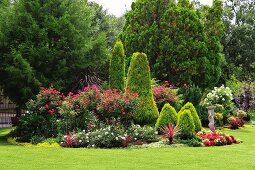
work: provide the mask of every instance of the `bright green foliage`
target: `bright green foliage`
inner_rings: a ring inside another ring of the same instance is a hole
[[[166,103],[162,109],[162,111],[161,111],[158,119],[157,120],[155,127],[157,129],[163,126],[170,124],[175,125],[177,124],[177,120],[178,118],[177,113],[174,107],[173,107],[168,103]]]
[[[195,108],[192,103],[189,102],[187,103],[181,108],[180,113],[184,111],[185,110],[189,110],[193,118],[195,127],[195,131],[200,131],[202,128],[201,120],[200,119]]]
[[[134,121],[139,124],[149,124],[154,125],[159,115],[157,107],[153,97],[151,85],[151,82],[150,69],[146,54],[142,53],[134,53],[132,57],[131,62],[128,73],[126,88],[126,90],[128,90],[132,92],[138,93],[139,97],[140,106],[138,108],[134,117]]]
[[[152,69],[153,76],[160,80],[169,80],[169,81],[179,85],[192,82],[200,87],[213,87],[216,82],[218,81],[221,74],[221,54],[222,50],[220,42],[222,34],[222,23],[219,17],[220,17],[222,13],[221,1],[217,0],[212,7],[208,7],[208,10],[195,9],[192,3],[187,0],[179,0],[177,4],[174,0],[137,0],[132,5],[132,9],[127,13],[126,18],[127,20],[124,29],[124,38],[127,56],[136,51],[143,51],[148,54],[148,58]],[[206,15],[208,18],[202,18]]]
[[[68,87],[72,85],[76,81],[76,76],[80,74],[83,70],[87,70],[91,69],[98,71],[103,64],[104,66],[108,59],[108,54],[107,45],[105,41],[105,33],[92,34],[95,27],[92,24],[93,13],[92,8],[87,5],[87,0],[74,1],[70,0],[20,0],[11,2],[5,13],[1,13],[0,32],[0,84],[3,89],[5,94],[10,97],[13,101],[19,105],[23,105],[28,99],[33,98],[38,91],[40,86],[48,87],[51,83],[56,88],[62,91],[69,91]]]
[[[123,91],[124,90],[125,66],[125,59],[124,48],[122,42],[118,40],[115,45],[114,47],[113,54],[111,58],[110,64],[109,77],[110,88],[113,89],[118,89]]]
[[[192,138],[194,135],[195,130],[195,126],[193,118],[190,111],[185,109],[186,110],[184,110],[179,113],[178,123],[177,121],[177,126],[180,130],[180,136],[183,140],[184,139]]]

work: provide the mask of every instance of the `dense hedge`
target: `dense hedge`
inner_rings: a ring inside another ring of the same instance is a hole
[[[200,131],[202,128],[201,120],[200,119],[195,108],[192,103],[189,102],[187,103],[181,108],[180,112],[185,111],[183,110],[188,110],[190,111],[193,118],[195,127],[195,131]]]
[[[180,130],[180,135],[178,135],[182,138],[180,139],[188,139],[194,137],[195,127],[193,118],[190,111],[185,109],[186,110],[181,111],[179,114],[179,118],[177,124],[177,126]]]
[[[124,49],[123,45],[121,41],[117,40],[116,44],[115,44],[112,56],[110,61],[109,78],[110,88],[113,89],[118,89],[123,91],[124,90],[124,86],[125,68],[125,56]]]
[[[155,127],[157,129],[163,126],[170,124],[175,125],[177,124],[177,120],[178,118],[177,113],[174,107],[173,107],[168,103],[166,103],[163,108],[161,112],[160,113],[159,118],[157,120]]]
[[[153,96],[151,85],[151,80],[149,64],[147,58],[146,54],[142,53],[134,53],[131,60],[130,67],[129,67],[127,79],[126,90],[133,92],[138,93],[140,105],[134,117],[134,121],[139,124],[143,125],[147,124],[154,125],[159,115],[159,113],[155,102]]]

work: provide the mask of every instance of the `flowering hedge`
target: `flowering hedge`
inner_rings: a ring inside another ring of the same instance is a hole
[[[223,133],[214,131],[215,132],[209,131],[199,131],[201,132],[197,132],[196,135],[202,138],[203,142],[204,145],[207,146],[217,146],[230,145],[234,143],[238,143],[237,139],[235,137],[227,135]]]
[[[130,122],[126,122],[132,120],[132,117],[135,112],[138,105],[138,101],[137,99],[138,95],[136,93],[132,93],[127,91],[123,93],[124,92],[118,92],[118,90],[116,89],[111,89],[104,91],[97,106],[97,113],[100,119],[107,122],[113,119],[118,120],[118,119],[125,125],[132,123]]]
[[[170,103],[172,106],[176,107],[176,103],[177,103],[179,99],[177,95],[177,90],[172,87],[169,83],[170,82],[166,81],[165,84],[161,85],[156,85],[152,87],[154,99],[158,107],[159,111],[161,111],[161,110],[166,103]]]

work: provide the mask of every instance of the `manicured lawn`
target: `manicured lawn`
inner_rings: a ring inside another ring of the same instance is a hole
[[[40,148],[28,147],[9,145],[5,142],[3,137],[0,138],[0,169],[79,169],[138,169],[142,170],[147,169],[196,169],[221,169],[225,170],[229,169],[233,170],[238,169],[255,169],[255,127],[250,127],[234,131],[235,130],[229,130],[224,132],[233,135],[243,140],[245,142],[241,144],[219,147],[208,147],[192,148],[188,147],[172,148],[161,148],[139,149],[79,149],[57,148]],[[8,129],[0,129],[0,136],[2,136],[8,132]]]

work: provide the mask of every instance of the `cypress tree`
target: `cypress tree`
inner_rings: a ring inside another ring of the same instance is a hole
[[[154,125],[159,115],[157,107],[155,102],[153,96],[151,85],[151,80],[149,64],[146,54],[142,53],[134,53],[131,60],[130,66],[128,72],[127,82],[126,86],[126,90],[133,92],[138,93],[139,97],[140,104],[134,117],[134,122],[143,125],[147,124]]]
[[[180,130],[180,134],[179,136],[183,139],[188,139],[193,137],[194,136],[195,128],[194,121],[190,111],[188,110],[182,110],[184,111],[180,112],[179,117],[177,124],[177,126]]]
[[[125,67],[125,59],[124,48],[122,42],[119,40],[118,39],[115,45],[113,50],[113,54],[110,61],[109,79],[110,84],[110,88],[114,89],[118,89],[123,91],[124,89],[124,85]]]
[[[192,103],[189,102],[187,103],[181,108],[180,112],[185,111],[183,110],[188,110],[190,111],[193,118],[195,127],[195,131],[200,131],[202,128],[201,120],[200,119],[194,106]]]
[[[177,123],[177,113],[174,107],[173,107],[168,103],[166,103],[163,108],[161,112],[160,113],[159,118],[157,120],[155,127],[157,129],[161,127],[169,124],[176,125]]]

